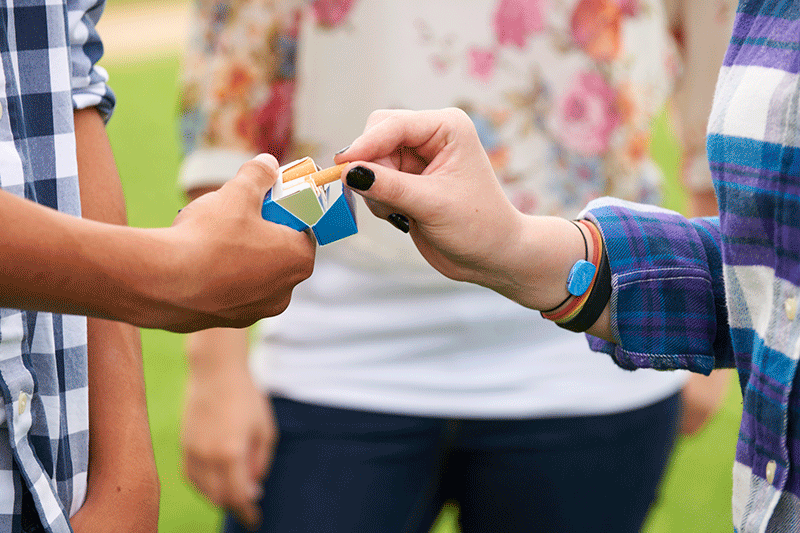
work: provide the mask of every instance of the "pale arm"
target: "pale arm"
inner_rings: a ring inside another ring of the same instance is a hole
[[[448,278],[484,285],[532,309],[548,309],[564,299],[567,274],[576,260],[584,257],[582,238],[568,220],[522,215],[509,204],[494,174],[469,117],[458,109],[434,111],[382,111],[374,114],[364,133],[336,158],[338,163],[350,161],[341,174],[349,187],[363,196],[374,215],[385,219],[394,212],[408,217],[411,237],[426,260]],[[722,271],[719,220],[688,219],[678,213],[651,206],[604,199],[591,202],[582,216],[596,225],[601,231],[611,267],[613,316],[609,306],[589,330],[591,347],[610,354],[622,368],[688,369],[702,373],[734,364],[727,319]]]
[[[187,359],[189,364],[182,427],[182,443],[185,473],[196,488],[213,503],[234,513],[241,522],[249,527],[255,527],[262,521],[258,500],[261,495],[261,482],[269,469],[278,438],[278,429],[268,397],[254,384],[247,365],[248,348],[247,330],[225,329],[210,329],[189,335],[187,339]]]
[[[353,142],[349,149],[335,157],[338,163],[349,161],[370,161],[359,165],[378,176],[367,189],[358,190],[376,216],[385,219],[396,210],[411,219],[411,236],[421,253],[432,266],[449,278],[483,285],[527,307],[540,310],[553,308],[567,297],[566,280],[573,263],[585,257],[583,238],[572,223],[562,218],[525,216],[513,207],[498,182],[469,117],[457,108],[434,111],[379,111],[372,114],[364,134]],[[607,309],[589,331],[605,339],[612,338]],[[354,164],[344,169],[343,176],[347,176]],[[593,253],[590,240],[589,257]]]
[[[676,88],[672,117],[678,139],[681,143],[683,160],[681,179],[688,193],[688,212],[690,216],[714,216],[718,211],[705,148],[707,123],[711,108],[716,82],[731,35],[737,2],[733,0],[710,0],[702,2],[687,0],[666,0],[665,4],[669,14],[670,22],[682,60],[682,72]]]

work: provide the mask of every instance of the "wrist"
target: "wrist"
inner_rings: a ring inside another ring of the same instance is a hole
[[[569,294],[567,290],[567,280],[571,269],[576,262],[594,254],[591,239],[584,243],[584,230],[577,231],[574,224],[566,219],[554,217],[529,216],[520,214],[514,235],[510,235],[508,248],[500,254],[497,265],[500,276],[495,279],[495,284],[491,288],[527,307],[540,310],[553,308],[563,304]]]
[[[188,365],[189,379],[197,381],[208,381],[216,383],[225,382],[242,383],[243,380],[252,381],[248,363],[248,329],[214,328],[193,333],[187,336],[186,353]]]
[[[224,361],[224,358],[196,359],[187,358],[188,362],[187,373],[187,381],[191,384],[205,385],[206,384],[214,384],[215,389],[223,385],[241,387],[252,383],[252,377],[247,363],[237,360],[232,362]]]
[[[141,475],[136,478],[124,480],[117,478],[96,482],[91,477],[85,502],[75,515],[70,518],[70,525],[76,532],[91,531],[109,531],[107,530],[134,532],[157,532],[160,497],[160,488],[157,475]]]
[[[186,251],[171,235],[169,229],[149,229],[102,225],[96,240],[103,244],[86,250],[85,255],[88,259],[97,263],[97,270],[102,273],[98,289],[106,291],[110,297],[102,300],[109,303],[106,316],[142,327],[169,327],[174,316],[182,309],[182,302],[186,301],[186,285],[194,276],[181,266],[190,263],[184,259]]]

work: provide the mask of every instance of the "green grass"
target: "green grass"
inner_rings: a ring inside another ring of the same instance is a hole
[[[167,57],[145,62],[110,65],[111,82],[119,101],[116,112],[109,125],[109,132],[122,177],[132,225],[144,227],[168,226],[183,202],[174,184],[180,157],[175,119],[177,58]],[[701,435],[689,440],[681,440],[673,457],[662,491],[644,531],[648,533],[668,533],[695,532],[714,533],[731,531],[731,469],[741,407],[741,398],[734,384],[722,410]],[[156,457],[162,485],[160,529],[161,533],[213,531],[218,527],[219,514],[188,486],[180,471],[179,423],[185,368],[182,352],[182,336],[147,329],[143,334],[148,403]],[[668,134],[666,123],[662,118],[657,125],[654,152],[659,161],[673,177],[679,163],[676,149]],[[436,533],[451,533],[455,530],[456,510],[448,508],[435,528]],[[673,181],[667,189],[666,201],[672,208],[680,208],[684,199],[679,187]],[[637,468],[635,458],[631,458],[631,468]]]
[[[124,187],[131,225],[143,227],[169,226],[184,200],[174,184],[180,158],[175,117],[177,58],[164,58],[148,62],[109,65],[112,84],[118,96],[118,105],[108,128]],[[149,413],[156,457],[162,488],[160,532],[197,532],[214,530],[219,514],[188,486],[180,471],[179,423],[185,367],[182,351],[183,336],[155,330],[145,330],[142,334]]]

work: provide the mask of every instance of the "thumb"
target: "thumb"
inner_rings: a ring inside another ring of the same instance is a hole
[[[234,178],[226,183],[220,190],[228,189],[233,196],[243,195],[242,201],[258,202],[259,208],[267,192],[274,184],[278,177],[278,162],[271,154],[260,154],[242,165]]]
[[[231,475],[232,485],[227,488],[231,491],[228,495],[228,506],[242,523],[252,530],[258,527],[262,519],[259,501],[262,495],[262,488],[259,480],[254,479],[248,475],[249,466],[246,460],[237,461],[233,468]]]
[[[441,196],[437,190],[442,186],[435,177],[406,173],[390,168],[372,163],[356,162],[345,168],[343,172],[344,181],[349,188],[366,199],[371,211],[380,218],[384,218],[393,213],[403,213],[419,221],[424,221],[426,213],[430,212],[439,201]]]
[[[270,440],[269,435],[265,434],[257,434],[252,437],[249,466],[249,473],[252,479],[260,481],[266,476],[270,468],[275,450],[276,443]]]

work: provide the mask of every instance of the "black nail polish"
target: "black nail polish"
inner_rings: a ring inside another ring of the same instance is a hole
[[[350,144],[342,149],[338,151],[337,151],[335,155],[338,155],[345,152],[346,151],[352,146]]]
[[[352,188],[362,191],[368,190],[373,184],[375,179],[375,175],[373,171],[365,167],[357,166],[348,171],[346,178],[347,185]]]
[[[398,229],[404,233],[408,233],[410,226],[409,219],[405,216],[401,214],[397,213],[393,213],[387,217],[387,220]]]

